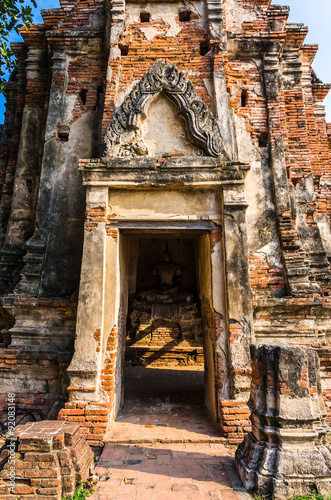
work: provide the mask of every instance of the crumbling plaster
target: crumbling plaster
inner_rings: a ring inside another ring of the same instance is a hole
[[[220,209],[220,202],[218,190],[201,190],[197,189],[175,190],[124,190],[115,190],[109,191],[109,214],[112,219],[123,220],[148,220],[153,221],[157,220],[170,221],[180,220],[195,221],[204,219],[220,222],[222,217]]]
[[[198,26],[208,33],[208,27],[206,21],[206,6],[205,1],[198,1],[168,2],[157,3],[155,2],[144,2],[140,3],[130,2],[126,2],[125,23],[126,28],[132,24],[139,22],[141,11],[150,13],[150,24],[153,24],[153,21],[162,21],[165,25],[163,29],[145,25],[138,28],[144,33],[146,39],[151,40],[156,36],[159,35],[167,37],[175,37],[180,33],[182,26],[180,22],[178,22],[178,11],[182,10],[186,8],[193,12],[199,16]]]
[[[226,29],[233,33],[240,33],[242,29],[243,22],[251,22],[257,19],[258,15],[258,10],[245,8],[244,2],[241,0],[224,0],[223,3],[224,12],[226,20]]]

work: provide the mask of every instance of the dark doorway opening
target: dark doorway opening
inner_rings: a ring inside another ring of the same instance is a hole
[[[217,422],[214,331],[212,316],[210,244],[209,232],[193,231],[143,233],[137,230],[135,234],[123,231],[120,240],[120,264],[122,280],[121,308],[122,338],[122,364],[118,369],[118,378],[125,382],[121,385],[123,408],[116,421],[127,421],[129,426],[139,422],[150,429],[159,428],[164,432],[164,428],[172,427],[187,433],[199,430],[204,434],[217,432],[208,416],[208,410],[213,420]]]
[[[192,366],[204,366],[202,324],[196,273],[196,247],[194,239],[184,238],[143,238],[138,241],[137,250],[137,265],[135,286],[129,297],[126,348],[126,364],[155,367]]]

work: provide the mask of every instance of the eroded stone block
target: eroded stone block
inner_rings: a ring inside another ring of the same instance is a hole
[[[18,426],[13,437],[9,437],[0,454],[1,465],[0,470],[0,475],[4,483],[0,485],[0,492],[8,494],[5,498],[19,500],[30,493],[36,499],[51,498],[55,500],[61,500],[61,498],[71,498],[78,483],[87,479],[94,462],[94,455],[81,432],[79,424],[57,421],[42,421]],[[12,465],[11,447],[19,451],[15,455],[15,477],[11,473]],[[69,467],[63,462],[68,462]]]
[[[308,494],[317,490],[322,494],[328,495],[331,491],[331,454],[326,442],[326,434],[328,427],[325,423],[326,414],[321,387],[318,355],[312,348],[292,346],[283,344],[272,345],[256,344],[251,346],[252,368],[252,377],[251,394],[249,404],[252,410],[252,431],[239,446],[236,453],[236,464],[245,487],[249,490],[263,496],[271,495],[277,498],[286,498],[301,494]]]

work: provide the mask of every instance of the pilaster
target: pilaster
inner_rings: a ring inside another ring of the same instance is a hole
[[[286,137],[284,131],[284,122],[285,118],[281,106],[282,99],[281,88],[281,72],[279,51],[273,51],[264,56],[264,78],[267,101],[268,116],[270,139],[270,152],[274,189],[274,196],[277,215],[280,239],[282,244],[282,254],[288,290],[291,296],[304,296],[315,293],[322,294],[322,290],[315,280],[310,268],[310,262],[299,238],[295,219],[293,215],[290,197],[285,158]]]
[[[117,281],[113,282],[112,275],[116,277],[117,259],[117,251],[116,244],[110,251],[111,262],[107,261],[107,237],[105,228],[108,202],[108,190],[105,186],[97,189],[87,188],[86,215],[84,244],[81,273],[78,312],[77,317],[75,351],[74,356],[68,370],[68,374],[70,378],[70,401],[108,402],[108,394],[101,389],[101,371],[103,367],[103,360],[107,346],[107,337],[109,333],[104,327],[105,305],[105,292],[109,285],[106,281],[106,271],[110,272],[109,278],[115,291]]]
[[[40,168],[42,148],[44,136],[44,108],[46,95],[48,74],[47,65],[47,47],[43,32],[34,34],[36,39],[32,38],[32,42],[28,40],[29,49],[26,61],[27,94],[25,99],[19,148],[17,160],[10,215],[5,242],[0,253],[0,280],[3,292],[7,290],[8,286],[12,288],[18,281],[20,268],[22,264],[23,246],[33,233],[35,222],[35,210]]]
[[[229,181],[223,183],[224,225],[225,266],[227,310],[231,372],[231,386],[232,398],[241,401],[247,401],[250,384],[250,366],[249,345],[254,342],[252,296],[250,281],[247,241],[246,212],[247,204],[245,198],[243,181]]]
[[[68,59],[66,54],[54,53],[52,59],[53,63],[52,72],[52,84],[50,94],[49,112],[46,125],[44,149],[36,213],[37,228],[31,238],[26,242],[25,247],[26,253],[24,259],[24,266],[21,272],[21,278],[16,288],[16,292],[37,296],[39,290],[41,273],[44,257],[48,227],[50,222],[52,193],[54,186],[52,182],[58,159],[58,155],[57,150],[59,146],[56,140],[57,130],[57,124],[62,122],[61,117],[63,113],[64,97],[66,86],[66,75]]]

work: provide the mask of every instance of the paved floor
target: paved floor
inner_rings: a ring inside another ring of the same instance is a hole
[[[189,367],[169,369],[163,369],[136,367],[125,369],[125,393],[124,406],[113,426],[109,441],[116,443],[136,443],[164,441],[179,442],[189,442],[193,440],[197,442],[223,442],[219,432],[211,422],[204,404],[204,373],[202,368],[193,369]]]
[[[167,370],[136,367],[126,370],[125,379],[125,403],[108,439],[96,468],[101,480],[90,500],[205,500],[209,499],[236,500],[249,498],[242,486],[234,465],[233,458],[229,456],[218,431],[210,420],[203,404],[203,371],[190,368]]]

